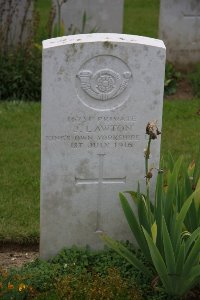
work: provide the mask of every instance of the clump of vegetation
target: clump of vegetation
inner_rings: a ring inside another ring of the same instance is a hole
[[[0,100],[8,100],[12,99],[23,100],[36,101],[40,100],[41,78],[41,47],[35,45],[35,38],[37,33],[39,21],[39,17],[35,10],[29,15],[34,5],[34,0],[27,0],[24,4],[24,15],[20,16],[22,22],[18,21],[19,1],[16,0],[10,1],[1,1],[0,14],[0,20],[2,20],[3,24],[0,28],[0,67],[1,71],[0,76]],[[15,35],[15,26],[17,30]]]
[[[16,49],[12,49],[8,50],[6,54],[0,54],[0,67],[1,71],[0,76],[0,100],[13,100],[15,99],[29,101],[39,101],[41,97],[41,49],[35,45],[31,44],[33,45],[26,47],[26,45]]]
[[[146,129],[146,133],[149,137],[147,147],[144,151],[146,176],[146,189],[145,193],[141,192],[139,184],[137,191],[127,191],[125,193],[130,195],[136,207],[137,214],[134,212],[127,198],[124,193],[120,193],[120,200],[126,218],[136,240],[142,252],[149,263],[154,273],[157,274],[159,279],[162,284],[162,288],[168,295],[172,296],[181,297],[187,294],[200,280],[200,266],[199,262],[200,256],[199,252],[200,244],[200,159],[191,165],[187,171],[183,165],[181,156],[175,163],[171,156],[167,164],[167,174],[164,166],[158,169],[157,182],[155,193],[155,201],[151,201],[150,190],[150,185],[153,168],[149,168],[150,150],[151,142],[156,139],[160,132],[157,127],[156,122],[148,122]],[[102,239],[113,249],[139,270],[142,270],[150,279],[152,275],[147,265],[139,260],[135,254],[130,251],[119,242],[113,240],[109,237],[102,233]]]
[[[194,95],[197,97],[200,97],[200,64],[197,64],[195,68],[188,76],[189,79],[192,85]]]
[[[139,290],[136,286],[134,280],[129,280],[122,278],[118,270],[116,269],[108,269],[108,272],[106,276],[103,276],[97,273],[86,273],[81,274],[76,277],[72,275],[65,276],[56,282],[55,287],[55,291],[58,296],[58,299],[64,300],[65,299],[71,299],[100,300],[111,300],[120,299],[141,300],[142,298],[141,292]]]
[[[177,71],[176,70],[174,66],[170,63],[166,63],[165,72],[164,92],[165,96],[168,96],[176,93],[178,84],[178,80],[179,81],[181,77],[181,73]]]
[[[0,291],[1,299],[34,299],[53,299],[81,299],[86,300],[90,299],[96,300],[111,299],[129,299],[138,300],[142,299],[142,292],[138,285],[139,280],[142,280],[142,274],[139,272],[122,258],[111,250],[97,252],[93,252],[88,249],[79,249],[75,248],[62,250],[53,260],[45,261],[37,260],[24,266],[20,269],[7,271],[0,270]],[[145,281],[143,278],[143,285],[145,286]],[[131,244],[126,246],[131,248]]]

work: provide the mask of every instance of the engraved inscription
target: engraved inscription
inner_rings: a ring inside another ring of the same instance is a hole
[[[116,149],[127,148],[134,148],[136,144],[140,139],[140,135],[135,132],[136,117],[132,115],[117,115],[113,116],[107,115],[96,116],[92,115],[73,115],[73,114],[66,117],[67,123],[67,128],[62,135],[50,135],[46,136],[46,141],[57,142],[65,142],[68,147],[75,149],[79,149],[84,147],[90,149],[105,149],[112,148]],[[70,133],[67,134],[67,132],[70,128]]]
[[[75,177],[75,183],[76,185],[80,185],[85,184],[85,185],[92,184],[98,184],[97,199],[97,215],[96,232],[101,231],[100,227],[101,225],[101,214],[102,198],[102,194],[103,184],[117,184],[121,183],[125,184],[126,182],[126,176],[125,176],[121,178],[117,178],[113,177],[114,178],[104,178],[103,173],[104,164],[104,160],[105,154],[98,154],[99,158],[99,167],[98,178],[90,178],[86,179]]]
[[[128,82],[131,76],[131,72],[127,71],[125,72],[121,75],[118,73],[110,69],[105,69],[97,71],[94,75],[90,70],[84,70],[79,72],[78,76],[80,79],[82,88],[87,94],[95,99],[100,100],[102,101],[111,99],[119,95],[125,90],[128,85]]]

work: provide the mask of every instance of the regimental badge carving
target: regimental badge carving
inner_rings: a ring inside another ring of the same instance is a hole
[[[125,104],[132,96],[131,90],[132,90],[135,80],[134,72],[132,68],[123,59],[113,55],[98,55],[93,57],[83,62],[81,62],[79,67],[76,72],[75,85],[77,97],[82,104],[89,108],[96,110],[103,111],[107,111],[115,109]],[[125,55],[125,60],[128,58]]]
[[[99,100],[104,101],[115,98],[119,95],[127,88],[129,80],[131,77],[131,73],[130,71],[126,71],[121,74],[113,70],[107,68],[96,71],[94,74],[91,70],[81,70],[78,74],[78,76],[81,82],[81,88],[90,96],[95,99]]]

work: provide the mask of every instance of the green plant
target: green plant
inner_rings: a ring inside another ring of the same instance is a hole
[[[171,95],[176,93],[178,82],[181,77],[181,73],[176,71],[174,66],[172,64],[168,63],[166,63],[165,74],[164,90],[165,96]]]
[[[99,300],[108,300],[127,299],[138,300],[143,299],[140,292],[133,281],[122,278],[118,270],[114,269],[108,269],[107,276],[102,276],[96,273],[85,273],[81,274],[77,277],[70,275],[65,276],[58,280],[55,285],[57,294],[59,299],[75,299],[90,300],[94,299]]]
[[[156,269],[165,291],[170,295],[181,296],[188,292],[200,279],[199,251],[200,245],[200,227],[193,228],[193,233],[186,230],[185,220],[189,210],[196,196],[199,200],[200,187],[198,182],[196,189],[188,195],[184,193],[184,198],[180,200],[180,195],[183,196],[180,192],[179,172],[181,167],[182,159],[178,159],[168,172],[164,186],[164,174],[162,168],[158,171],[156,191],[155,192],[155,201],[153,204],[150,200],[149,186],[152,175],[152,169],[149,170],[148,163],[150,156],[150,149],[151,141],[157,138],[160,133],[155,122],[151,122],[147,124],[146,132],[149,136],[148,146],[145,150],[146,188],[146,194],[141,193],[139,185],[137,192],[130,191],[126,192],[131,195],[137,209],[137,213],[134,212],[127,199],[123,193],[120,193],[120,201],[129,225],[139,246],[146,258]],[[143,271],[147,276],[151,276],[149,268],[143,263],[132,253],[120,243],[113,240],[104,234],[102,234],[102,238],[107,244],[124,257],[137,268]],[[197,213],[199,218],[199,207]]]
[[[79,249],[74,247],[70,249],[64,249],[55,257],[51,260],[47,261],[42,261],[38,259],[24,266],[20,269],[13,269],[6,272],[2,270],[0,273],[0,292],[2,287],[7,292],[2,295],[4,296],[8,295],[14,299],[16,290],[23,288],[23,292],[27,295],[28,299],[34,296],[34,299],[51,299],[50,294],[53,299],[71,299],[69,295],[73,296],[72,299],[124,299],[123,295],[127,296],[126,299],[141,299],[141,292],[138,286],[140,280],[139,275],[142,272],[137,272],[126,260],[118,256],[114,251],[110,250],[95,252],[88,249]],[[128,245],[127,246],[130,250],[132,246]],[[21,297],[23,293],[18,293]],[[135,279],[137,277],[137,285]],[[3,297],[2,299],[7,299]]]
[[[0,53],[0,67],[1,71],[0,76],[0,100],[12,100],[14,99],[30,101],[40,101],[41,85],[41,48],[37,45],[33,45],[27,48],[24,45],[17,49],[9,49],[6,54]]]
[[[0,67],[1,71],[0,76],[0,100],[8,100],[13,99],[35,101],[40,100],[41,74],[41,47],[34,43],[38,28],[39,22],[39,17],[35,10],[33,11],[33,15],[30,20],[29,13],[33,4],[33,0],[27,0],[21,5],[25,5],[24,13],[21,17],[21,20],[16,19],[19,9],[17,0],[9,1],[3,0],[0,6],[0,19],[5,21],[0,29],[0,37],[1,41],[0,48]],[[18,22],[19,34],[17,29],[15,36],[14,34],[15,22]]]
[[[172,205],[176,206],[178,211],[179,211],[188,197],[195,191],[194,197],[187,214],[184,223],[186,228],[189,232],[193,232],[196,228],[200,226],[200,193],[198,192],[200,188],[200,155],[195,161],[197,162],[193,161],[188,166],[182,163],[183,159],[180,156],[179,163],[179,171],[177,172],[176,185],[177,183],[175,194],[176,192],[176,197],[174,197],[175,202],[172,203]],[[166,177],[164,184],[166,189],[168,187],[168,183],[170,179],[170,175],[173,171],[178,162],[179,161],[175,162],[170,152],[167,157],[166,163],[163,167],[167,170],[165,177]],[[200,147],[198,152],[200,154]]]
[[[1,270],[0,271],[0,298],[4,300],[22,300],[27,299],[28,294],[29,295],[33,295],[34,293],[33,288],[26,283],[25,283],[23,278],[21,276],[17,275],[16,274],[13,278],[8,272]]]
[[[200,97],[200,64],[198,64],[194,67],[196,68],[188,75],[188,77],[192,85],[194,95],[198,97]]]

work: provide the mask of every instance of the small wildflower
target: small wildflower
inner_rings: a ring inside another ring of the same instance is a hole
[[[9,282],[8,285],[8,289],[13,289],[14,287],[14,285]]]
[[[18,288],[19,292],[22,292],[25,288],[26,290],[26,285],[23,283],[21,283]]]
[[[1,274],[4,278],[8,277],[8,273],[6,271],[3,270],[2,269]]]

